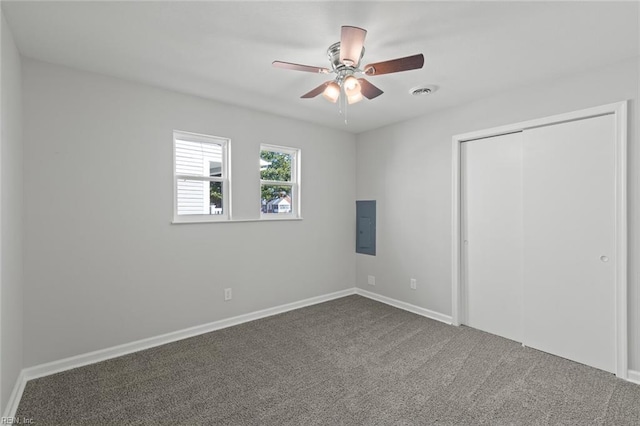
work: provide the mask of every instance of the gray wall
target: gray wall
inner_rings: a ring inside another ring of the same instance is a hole
[[[640,262],[640,238],[638,218],[640,214],[640,148],[638,144],[638,80],[640,64],[637,57],[605,68],[536,84],[466,105],[361,134],[357,137],[357,198],[378,200],[378,252],[376,257],[357,255],[357,286],[393,298],[445,314],[451,315],[451,140],[453,135],[552,115],[604,104],[630,99],[629,178],[629,256],[630,368],[640,371]],[[376,288],[367,285],[367,274],[376,276]],[[411,277],[417,278],[417,290],[411,290],[408,283]]]
[[[25,288],[25,367],[124,343],[278,305],[353,287],[355,283],[354,225],[355,171],[355,136],[348,133],[99,75],[27,59],[23,61],[24,92]],[[172,131],[176,129],[232,138],[233,211],[236,218],[258,218],[260,196],[258,163],[260,142],[302,148],[302,221],[256,222],[173,225]],[[233,301],[223,302],[223,288],[233,287]]]
[[[3,16],[1,20],[1,87],[0,124],[1,128],[0,147],[0,325],[0,413],[4,413],[7,402],[22,366],[23,332],[22,310],[23,300],[23,263],[22,259],[23,235],[22,217],[23,209],[22,166],[22,143],[21,60],[9,28]]]

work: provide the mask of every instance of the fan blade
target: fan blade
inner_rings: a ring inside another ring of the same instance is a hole
[[[323,74],[329,73],[329,69],[321,67],[317,67],[297,64],[293,63],[279,61],[275,61],[271,63],[275,67],[279,68],[292,70],[309,72],[318,73],[325,73]]]
[[[342,26],[341,29],[340,54],[340,62],[347,66],[357,66],[360,60],[365,38],[367,31],[361,28],[350,26]]]
[[[424,58],[423,54],[420,54],[397,59],[370,64],[369,64],[364,67],[365,74],[371,76],[398,72],[422,68],[424,64]]]
[[[325,82],[319,86],[315,88],[309,92],[301,96],[301,98],[313,98],[317,96],[323,92],[328,84],[331,83],[331,80]]]
[[[373,99],[380,95],[384,93],[383,91],[363,78],[359,78],[358,80],[360,84],[361,88],[361,92],[363,96],[364,96],[368,99]]]

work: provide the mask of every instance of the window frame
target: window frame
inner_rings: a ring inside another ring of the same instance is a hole
[[[231,146],[229,138],[202,134],[177,130],[173,130],[173,185],[174,189],[173,202],[173,223],[223,222],[230,221],[232,217],[231,208]],[[215,145],[220,145],[222,149],[221,156],[221,177],[213,177],[179,174],[176,173],[176,140],[183,140],[192,142],[205,143]],[[209,182],[222,182],[222,207],[223,213],[219,215],[206,214],[178,215],[178,179],[195,180]]]
[[[260,208],[260,220],[283,220],[302,219],[301,210],[301,149],[299,148],[262,143],[259,148],[258,159],[258,165],[260,165],[261,151],[268,151],[291,155],[291,181],[276,181],[259,179],[259,193],[262,194],[262,185],[287,186],[291,186],[291,203],[290,212],[286,213],[264,213]]]

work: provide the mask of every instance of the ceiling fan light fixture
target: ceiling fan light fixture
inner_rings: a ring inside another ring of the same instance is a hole
[[[344,80],[343,85],[345,92],[347,96],[351,96],[357,94],[361,92],[360,82],[352,75],[348,75]]]
[[[340,95],[340,87],[336,82],[332,82],[328,84],[323,92],[323,97],[329,101],[333,103],[335,103],[339,97]]]
[[[361,101],[363,99],[363,95],[359,91],[351,95],[347,95],[347,101],[350,105]]]

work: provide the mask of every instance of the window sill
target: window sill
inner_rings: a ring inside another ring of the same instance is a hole
[[[304,219],[301,217],[275,217],[273,218],[267,218],[245,219],[214,220],[180,221],[173,220],[171,223],[173,225],[198,224],[203,224],[205,223],[210,224],[227,223],[250,222],[258,222],[281,221],[301,221]]]

